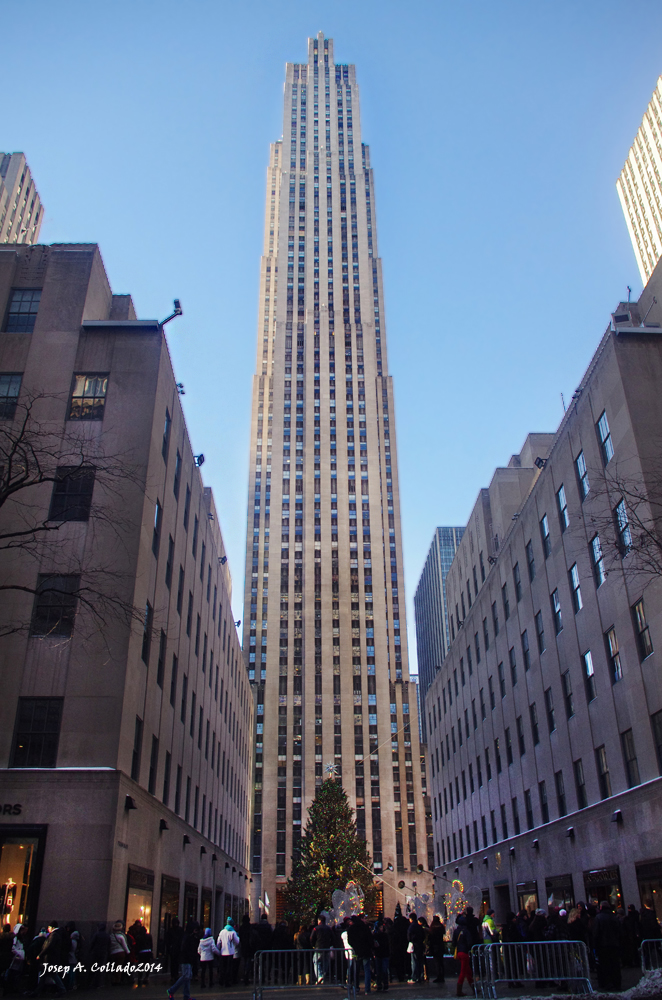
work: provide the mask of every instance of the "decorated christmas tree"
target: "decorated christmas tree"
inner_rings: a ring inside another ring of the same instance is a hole
[[[365,908],[371,911],[375,896],[371,860],[365,842],[359,839],[352,811],[341,783],[331,776],[318,787],[316,796],[308,811],[308,819],[301,839],[299,859],[295,863],[285,890],[285,907],[288,918],[311,922],[321,910],[331,909],[333,891],[343,890],[351,880],[361,886],[365,895]]]

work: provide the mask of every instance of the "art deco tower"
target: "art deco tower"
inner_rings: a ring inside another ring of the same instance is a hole
[[[252,853],[254,887],[279,907],[280,892],[297,851],[307,808],[331,765],[341,779],[379,872],[395,883],[386,866],[405,871],[429,864],[415,687],[409,685],[393,393],[387,362],[381,262],[378,257],[373,176],[367,147],[361,140],[359,97],[354,66],[334,64],[332,41],[321,34],[308,42],[308,62],[286,66],[283,138],[271,145],[260,288],[257,365],[253,391],[245,602],[245,656],[257,693]],[[384,883],[387,910],[395,904],[395,893]]]

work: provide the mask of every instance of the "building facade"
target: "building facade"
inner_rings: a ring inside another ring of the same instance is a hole
[[[43,218],[43,207],[24,154],[18,151],[12,154],[0,152],[0,243],[21,244],[37,244]]]
[[[86,935],[97,921],[143,918],[160,949],[172,916],[193,917],[218,930],[226,912],[244,913],[248,896],[248,830],[252,697],[231,612],[231,580],[213,496],[203,485],[190,443],[161,323],[137,319],[129,295],[112,295],[96,245],[39,246],[0,249],[0,373],[1,521],[4,589],[0,622],[2,689],[0,736],[0,884],[10,887],[11,918],[37,928],[52,919],[75,920]]]
[[[662,253],[662,75],[658,81],[617,183],[617,189],[643,284],[648,281]]]
[[[447,580],[452,646],[426,699],[437,870],[480,888],[502,921],[507,911],[531,903],[569,905],[580,899],[611,899],[613,903],[657,903],[662,895],[662,852],[659,834],[662,813],[662,689],[659,666],[662,643],[662,565],[657,557],[662,478],[659,445],[662,428],[662,341],[660,337],[662,270],[658,267],[638,303],[631,303],[627,322],[610,324],[555,435],[530,435],[522,449],[479,496]],[[613,318],[623,319],[623,303]]]
[[[420,700],[423,706],[427,691],[450,646],[450,636],[449,617],[446,599],[446,578],[464,531],[464,527],[437,527],[414,595],[414,606]],[[425,742],[426,726],[425,715],[421,712],[421,727]]]
[[[252,849],[253,879],[277,906],[299,844],[306,811],[326,773],[341,779],[379,874],[390,864],[402,872],[427,861],[427,840],[416,702],[409,687],[393,391],[387,363],[381,263],[378,257],[373,176],[367,146],[362,142],[358,90],[354,66],[335,64],[332,41],[321,34],[308,42],[308,62],[286,66],[283,139],[271,145],[260,291],[257,362],[253,392],[246,571],[244,653],[249,674],[257,686],[255,785]],[[385,881],[386,906],[395,890]]]

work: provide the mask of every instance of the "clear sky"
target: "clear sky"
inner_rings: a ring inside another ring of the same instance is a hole
[[[284,62],[306,60],[306,38],[321,30],[334,38],[336,60],[356,63],[361,93],[362,128],[375,172],[379,249],[383,259],[390,371],[394,377],[408,608],[436,524],[465,524],[478,491],[521,445],[528,431],[554,430],[562,415],[560,392],[570,398],[619,299],[640,292],[638,272],[614,185],[662,67],[662,4],[657,0],[286,0],[268,3],[261,0],[0,0],[2,87],[0,149],[25,151],[46,208],[42,242],[99,242],[114,292],[131,292],[141,317],[163,318],[180,296],[185,314],[166,329],[177,377],[185,384],[184,406],[194,448],[205,453],[204,480],[214,488],[235,583],[235,615],[242,617],[251,381],[254,369],[258,288],[268,143],[281,136]],[[410,609],[410,655],[416,656]]]

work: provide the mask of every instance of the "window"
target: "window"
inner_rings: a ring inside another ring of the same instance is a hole
[[[522,716],[518,716],[516,722],[517,727],[518,743],[520,756],[524,755],[526,751],[525,742],[523,722]]]
[[[494,710],[496,704],[495,700],[495,696],[493,686],[492,676],[488,676],[488,688],[489,692],[490,706],[491,710]]]
[[[186,487],[185,502],[183,518],[183,525],[185,530],[188,531],[190,513],[191,493],[190,486],[189,488],[188,483]]]
[[[478,784],[479,788],[483,786],[483,778],[482,773],[481,760],[480,755],[477,755],[476,761],[477,777]]]
[[[483,557],[483,553],[484,552],[480,551],[479,556],[479,560],[481,575],[481,582],[485,582],[486,576],[484,562]]]
[[[618,537],[619,550],[623,557],[628,554],[632,548],[632,537],[625,501],[621,499],[614,511],[614,516]]]
[[[512,742],[510,729],[508,726],[505,730],[505,738],[506,752],[507,762],[508,766],[512,765],[513,761],[513,757]]]
[[[475,649],[476,655],[476,659],[477,663],[481,663],[481,655],[479,638],[479,634],[480,633],[476,632],[474,638]]]
[[[514,687],[517,683],[517,672],[516,657],[514,647],[511,647],[509,651],[509,661],[511,676],[511,682]]]
[[[497,605],[495,600],[495,602],[493,602],[491,607],[493,624],[495,637],[499,634],[499,625]]]
[[[505,674],[503,661],[498,664],[498,673],[500,692],[502,698],[504,698],[506,694]]]
[[[502,598],[504,613],[504,618],[507,622],[510,616],[510,609],[509,604],[507,583],[504,583],[502,587]]]
[[[523,657],[525,671],[529,671],[531,665],[530,650],[527,630],[525,629],[521,636],[521,642]]]
[[[534,818],[531,795],[530,791],[528,788],[524,793],[527,822],[527,829],[531,831],[534,827]]]
[[[539,728],[536,705],[535,702],[530,705],[530,720],[532,732],[532,737],[534,746],[539,744],[540,740],[539,733]]]
[[[108,374],[75,374],[73,378],[73,385],[68,416],[69,420],[103,420],[108,382]]]
[[[517,562],[513,567],[513,576],[514,586],[516,601],[519,603],[522,597],[521,574],[520,575],[519,563]]]
[[[180,566],[178,583],[177,600],[176,604],[177,612],[181,615],[183,603],[184,582],[185,576],[184,570],[182,566]]]
[[[156,789],[156,782],[158,759],[159,739],[153,735],[152,740],[148,778],[148,792],[154,796]]]
[[[481,719],[484,720],[486,719],[486,711],[484,699],[484,689],[480,688],[479,692],[481,713]]]
[[[614,626],[612,626],[605,634],[607,655],[610,665],[610,672],[612,685],[616,683],[622,679],[623,674],[618,642]]]
[[[550,734],[556,729],[555,720],[555,716],[553,702],[553,696],[551,688],[546,689],[544,693],[545,705],[549,732]]]
[[[177,449],[173,483],[173,492],[176,499],[178,499],[179,495],[181,480],[182,459],[179,451]]]
[[[588,802],[582,761],[581,758],[573,762],[573,769],[578,809],[587,808]]]
[[[596,534],[592,539],[590,545],[590,549],[593,566],[594,575],[596,587],[600,587],[606,578],[606,574],[604,566],[604,561],[599,536]]]
[[[653,653],[653,649],[649,628],[646,621],[643,597],[632,608],[635,631],[640,657],[642,661]]]
[[[508,839],[508,831],[506,810],[506,806],[503,804],[501,804],[500,809],[501,817],[502,833],[503,839]]]
[[[563,775],[562,770],[555,772],[555,784],[557,801],[558,813],[559,817],[565,816],[567,813],[567,808]]]
[[[41,289],[12,289],[5,325],[5,332],[33,333],[40,302]]]
[[[614,450],[607,418],[605,410],[603,411],[596,425],[604,465],[606,466],[614,455]]]
[[[575,466],[577,475],[579,490],[582,501],[587,497],[590,489],[589,481],[585,458],[582,450],[575,461]]]
[[[538,650],[541,655],[545,650],[545,641],[543,620],[541,610],[535,614],[535,622]]]
[[[640,777],[632,729],[629,729],[621,733],[621,743],[627,779],[629,788],[632,788],[640,784]]]
[[[535,577],[535,560],[531,539],[526,545],[526,554],[529,579],[532,583]]]
[[[562,484],[556,494],[558,515],[562,534],[569,526],[569,517],[567,507],[567,503],[565,491],[563,484]]]
[[[170,590],[172,582],[174,551],[174,539],[169,535],[168,550],[165,573],[165,581],[166,587]]]
[[[193,609],[193,595],[191,591],[189,591],[188,601],[188,605],[186,623],[186,632],[187,636],[191,636],[192,621]]]
[[[605,746],[603,745],[595,749],[596,760],[601,798],[605,799],[611,796],[612,792],[611,786],[610,775],[607,760]]]
[[[59,466],[56,471],[51,499],[49,514],[49,521],[84,521],[89,520],[95,476],[95,471],[94,467],[66,466]]]
[[[563,629],[562,617],[559,594],[558,593],[558,589],[555,589],[550,596],[550,600],[554,624],[555,632],[557,636]]]
[[[544,514],[540,522],[540,530],[544,556],[546,560],[551,552],[551,542],[548,519],[546,514]]]
[[[489,635],[487,621],[485,617],[483,620],[483,634],[485,650],[489,650]]]
[[[574,715],[574,707],[572,691],[571,680],[569,671],[565,671],[562,675],[562,681],[566,718],[569,719]]]
[[[584,678],[587,702],[594,700],[597,694],[595,680],[594,670],[591,651],[587,650],[582,656]]]
[[[10,767],[19,768],[45,767],[54,768],[56,764],[63,703],[63,698],[19,698]]]
[[[162,628],[160,631],[159,650],[157,665],[157,671],[156,682],[159,687],[163,688],[163,682],[165,669],[166,649],[167,642],[165,633]]]
[[[199,530],[199,520],[197,516],[198,515],[194,515],[194,526],[192,544],[192,554],[195,559],[197,555],[197,549]]]
[[[494,741],[494,745],[495,761],[498,774],[502,772],[502,762],[500,750],[500,745],[499,740],[497,737]]]
[[[575,562],[569,571],[569,579],[572,598],[573,608],[575,613],[582,609],[583,605],[581,594],[579,575],[577,565]]]
[[[173,653],[170,692],[169,702],[173,708],[175,705],[177,685],[178,667],[178,656]]]
[[[495,811],[491,809],[490,813],[491,825],[492,838],[492,842],[495,843],[498,841],[498,836],[496,824]]]
[[[180,719],[182,723],[185,723],[187,703],[187,697],[188,677],[184,673],[182,683],[182,693],[180,709]]]
[[[134,742],[132,755],[131,776],[133,780],[138,781],[139,779],[142,742],[143,722],[139,717],[136,717],[134,731]]]
[[[152,550],[154,555],[158,557],[161,530],[163,515],[163,509],[158,498],[155,507],[155,511],[152,544]]]
[[[72,635],[77,605],[77,593],[80,587],[80,577],[76,575],[51,575],[39,574],[30,631],[30,636],[41,637],[49,636],[58,637],[68,637]]]
[[[144,662],[148,664],[151,645],[153,618],[153,609],[149,601],[147,601],[145,610],[143,630],[142,647],[141,656]]]
[[[549,810],[546,787],[546,783],[544,780],[539,783],[539,795],[542,823],[549,823]]]
[[[171,755],[167,750],[165,756],[163,791],[162,801],[165,806],[169,806],[171,769]]]
[[[511,799],[514,833],[516,835],[520,835],[521,830],[518,807],[518,801],[516,796]]]
[[[0,419],[11,420],[14,418],[22,380],[22,374],[0,374]]]
[[[659,773],[662,774],[662,711],[659,711],[651,716],[651,724],[654,742],[656,749]]]
[[[170,436],[172,420],[168,408],[166,408],[162,446],[162,457],[167,461]]]

